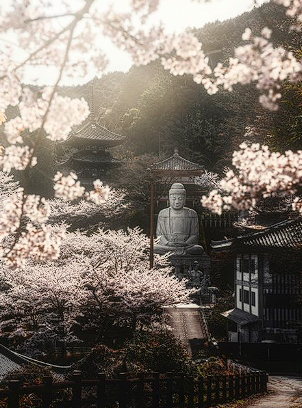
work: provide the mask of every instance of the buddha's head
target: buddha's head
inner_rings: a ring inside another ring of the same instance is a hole
[[[170,206],[175,210],[180,210],[184,207],[186,198],[186,191],[182,183],[174,183],[169,191],[169,198]]]

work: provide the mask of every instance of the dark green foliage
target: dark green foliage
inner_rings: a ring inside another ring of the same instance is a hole
[[[127,136],[127,140],[121,147],[122,151],[132,151],[135,156],[147,153],[173,153],[173,147],[178,147],[186,158],[202,164],[209,170],[221,173],[224,167],[230,165],[232,151],[245,139],[246,127],[256,127],[256,131],[252,136],[248,136],[249,140],[262,143],[264,140],[274,146],[284,145],[295,148],[300,146],[301,122],[301,106],[299,86],[284,90],[284,100],[278,113],[269,113],[261,108],[258,101],[259,94],[254,85],[244,86],[237,85],[231,93],[222,90],[214,96],[209,96],[201,85],[195,84],[190,75],[174,77],[161,67],[159,60],[147,66],[134,67],[114,84],[112,93],[110,111],[102,120],[116,131]],[[273,29],[273,43],[289,49],[289,43],[296,54],[301,48],[301,36],[289,31],[291,20],[285,16],[284,7],[269,3],[230,20],[208,24],[193,31],[201,41],[213,67],[219,62],[225,62],[229,58],[234,56],[234,48],[244,43],[241,37],[246,27],[250,27],[255,35],[260,35],[264,25]],[[283,142],[281,135],[285,138],[290,142]]]
[[[53,196],[53,179],[55,172],[55,147],[54,142],[50,141],[49,139],[43,138],[40,144],[36,154],[37,158],[37,165],[30,169],[26,183],[25,188],[27,193],[32,194],[37,194],[49,198]]]
[[[171,333],[161,330],[162,331],[144,332],[137,332],[133,339],[126,344],[126,361],[133,361],[142,366],[146,371],[183,373],[187,375],[194,375],[196,369],[193,363],[183,345]]]
[[[193,362],[180,342],[170,333],[163,330],[156,330],[151,332],[137,332],[133,338],[125,343],[122,348],[115,350],[111,349],[104,345],[100,344],[95,347],[88,355],[73,366],[73,369],[78,369],[82,371],[84,378],[95,378],[98,372],[105,372],[108,377],[116,377],[121,372],[126,372],[135,376],[139,372],[166,372],[183,373],[187,375],[196,375],[196,368]]]
[[[227,333],[227,319],[220,314],[234,307],[234,299],[232,291],[225,291],[224,293],[220,293],[217,304],[215,305],[211,311],[211,315],[208,319],[208,324],[210,333],[218,340],[225,340]]]
[[[126,225],[132,228],[138,226],[144,230],[148,235],[150,228],[150,208],[151,192],[150,188],[151,182],[151,175],[150,168],[152,164],[160,160],[155,154],[145,154],[137,156],[127,152],[129,154],[123,157],[123,162],[124,162],[122,167],[112,172],[111,176],[114,181],[112,184],[114,188],[125,190],[125,201],[130,203],[128,211],[123,214],[123,219]],[[155,201],[165,193],[167,193],[168,186],[163,184],[157,186],[156,192]]]

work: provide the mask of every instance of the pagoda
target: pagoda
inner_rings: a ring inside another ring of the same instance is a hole
[[[99,179],[104,180],[108,171],[121,163],[113,157],[109,149],[119,145],[125,140],[125,137],[108,130],[99,123],[99,115],[101,90],[99,84],[99,80],[95,77],[93,80],[82,86],[61,88],[60,94],[75,98],[84,98],[89,105],[90,113],[86,120],[72,130],[67,139],[58,146],[58,167],[62,170],[74,171],[83,184],[90,185],[94,179]]]
[[[177,148],[175,148],[173,155],[159,162],[153,164],[150,169],[151,171],[153,181],[157,183],[169,186],[175,182],[180,182],[185,185],[187,192],[187,196],[186,201],[188,205],[192,207],[199,206],[200,198],[203,194],[216,187],[215,181],[211,178],[213,174],[208,172],[201,165],[190,161],[180,156]],[[160,202],[167,204],[168,200],[168,187],[162,195]],[[161,209],[165,207],[161,205]],[[197,180],[202,182],[196,182]]]

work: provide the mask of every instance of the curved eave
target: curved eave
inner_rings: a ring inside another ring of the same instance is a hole
[[[175,172],[183,171],[188,172],[190,171],[195,172],[199,175],[202,170],[204,170],[202,166],[196,163],[194,163],[180,156],[176,150],[174,154],[174,155],[160,162],[154,163],[154,164],[149,167],[151,167],[151,171],[155,173],[162,172]]]
[[[169,175],[177,177],[182,176],[199,176],[202,174],[203,170],[204,169],[183,169],[179,170],[171,169],[160,169],[152,168],[151,166],[150,170],[152,174],[159,176],[165,176]]]
[[[72,158],[72,159],[74,162],[85,163],[105,164],[107,165],[121,163],[117,160],[107,160],[97,159],[79,158]]]
[[[97,146],[112,147],[118,146],[124,142],[125,138],[118,139],[112,140],[107,140],[94,138],[88,139],[90,138],[84,138],[73,135],[66,142],[66,144],[73,145]]]
[[[233,239],[229,239],[227,240],[215,241],[211,241],[211,246],[212,250],[217,251],[229,251],[233,246],[234,241]]]

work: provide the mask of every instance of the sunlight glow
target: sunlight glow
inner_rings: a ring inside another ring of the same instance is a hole
[[[200,28],[207,23],[217,21],[222,21],[252,10],[255,4],[255,0],[214,0],[205,3],[203,0],[163,0],[158,11],[150,18],[150,24],[157,24],[160,20],[166,28],[167,32],[174,33],[179,33],[183,31],[187,28]],[[125,52],[119,49],[104,37],[101,42],[103,48],[107,55],[109,61],[109,65],[106,72],[120,71],[127,72],[132,65],[131,57]],[[37,79],[45,84],[56,75],[57,69],[49,67],[45,69],[42,75],[39,69],[32,67],[28,72],[28,83]],[[114,8],[120,11],[127,11],[128,0],[103,0],[103,6],[113,3]],[[84,78],[79,79],[77,83],[85,83],[93,77],[96,73],[92,73]],[[74,81],[68,80],[63,82],[67,85],[74,85]],[[256,4],[260,5],[269,0],[258,0]]]

